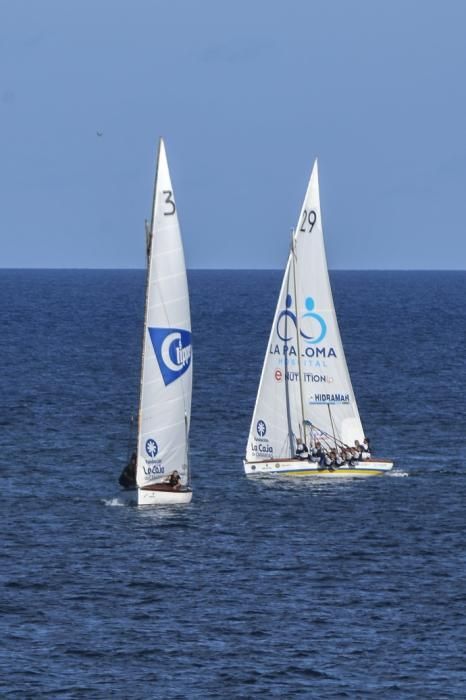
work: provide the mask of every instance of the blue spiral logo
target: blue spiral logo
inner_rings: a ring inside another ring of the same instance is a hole
[[[264,421],[263,420],[259,420],[256,427],[257,432],[260,437],[264,437],[266,434],[266,425]]]
[[[151,458],[155,458],[158,452],[158,447],[157,442],[153,439],[151,438],[146,441],[145,448],[147,453]]]

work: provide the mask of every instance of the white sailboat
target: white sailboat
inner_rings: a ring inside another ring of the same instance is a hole
[[[332,297],[323,239],[317,165],[315,161],[289,254],[264,362],[248,440],[244,468],[247,475],[281,474],[294,476],[363,477],[381,474],[392,469],[394,462],[362,454],[366,459],[347,459],[339,467],[334,462],[327,467],[324,458],[302,459],[295,457],[298,440],[321,455],[334,451],[340,462],[357,440],[362,445],[365,438],[347,366]]]
[[[160,140],[155,181],[151,223],[146,227],[147,243],[147,275],[138,425],[137,450],[133,455],[133,483],[126,491],[127,499],[140,505],[181,504],[189,503],[192,497],[188,455],[188,439],[191,409],[192,371],[191,326],[186,270],[177,210],[163,140]],[[126,469],[132,471],[131,462]]]

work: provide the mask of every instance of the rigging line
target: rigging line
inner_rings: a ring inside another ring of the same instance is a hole
[[[329,438],[335,437],[331,435],[321,428],[314,424],[310,421],[307,420],[306,423],[310,425],[313,429],[317,431],[319,434],[327,436]],[[340,446],[347,447],[349,446],[344,442],[341,439],[337,438],[337,442],[339,442]]]
[[[187,475],[187,485],[191,487],[191,471],[190,467],[189,444],[189,427],[187,414],[186,411],[184,416],[185,434],[185,455]]]
[[[324,447],[328,450],[330,450],[331,446],[330,437],[328,439],[326,438],[321,437],[321,441],[324,445]]]
[[[304,443],[306,443],[306,433],[304,419],[304,404],[302,384],[301,350],[300,343],[300,338],[299,317],[297,299],[297,270],[296,266],[297,258],[295,245],[296,239],[294,230],[292,228],[291,233],[292,243],[291,243],[293,266],[294,300],[295,298],[296,325],[298,360],[299,383],[301,410],[301,423],[304,435]],[[300,427],[300,433],[301,431],[301,425]]]
[[[335,441],[335,448],[337,448],[337,443],[335,434],[335,430],[333,422],[333,418],[331,413],[330,404],[327,404],[329,414],[332,428],[334,443]]]
[[[342,444],[342,442],[341,438],[340,433],[337,426],[335,424],[334,426],[335,433],[337,437],[338,438],[336,438],[339,443]]]
[[[292,459],[294,452],[294,444],[293,440],[294,436],[291,420],[290,395],[289,381],[288,364],[289,360],[288,357],[288,353],[285,353],[284,359],[285,367],[285,380],[284,384],[285,390],[285,397],[287,416],[288,432],[290,448],[290,456]],[[288,296],[290,288],[290,279],[291,261],[289,255],[286,271],[286,296]],[[285,314],[285,337],[288,337],[288,314]]]

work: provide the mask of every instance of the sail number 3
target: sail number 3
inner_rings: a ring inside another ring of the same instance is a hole
[[[171,190],[167,190],[162,192],[164,193],[162,194],[166,195],[165,202],[171,208],[167,211],[164,211],[164,216],[170,216],[174,214],[176,210],[176,206],[174,201],[173,198],[173,193]]]
[[[304,208],[303,215],[300,230],[300,232],[307,233],[305,232],[311,233],[312,230],[316,222],[317,216],[315,211],[313,210],[308,211]]]

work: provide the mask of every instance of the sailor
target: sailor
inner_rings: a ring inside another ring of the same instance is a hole
[[[334,471],[334,458],[333,451],[327,452],[323,452],[319,464],[319,471],[326,469],[330,471]]]
[[[136,485],[136,474],[137,456],[136,452],[133,452],[130,459],[129,463],[125,466],[119,478],[119,483],[122,487],[127,488],[134,488]]]
[[[352,458],[353,466],[358,463],[358,462],[360,458],[360,453],[356,447],[352,447],[354,448],[351,448]]]
[[[307,460],[309,454],[307,446],[303,442],[301,438],[297,438],[296,455],[299,459],[303,460]]]
[[[177,470],[175,470],[168,476],[167,481],[170,487],[174,490],[179,490],[181,487],[181,478]]]
[[[370,442],[369,438],[365,438],[362,444],[362,452],[361,457],[364,461],[371,458],[371,453]]]
[[[352,449],[353,451],[353,455],[356,450],[358,461],[361,457],[362,451],[362,447],[357,439],[356,441],[355,439],[354,446]]]
[[[320,462],[323,452],[320,441],[316,441],[314,445],[311,449],[309,456],[309,460],[312,462]]]
[[[337,467],[341,467],[345,462],[344,454],[343,451],[335,451],[335,466]]]

